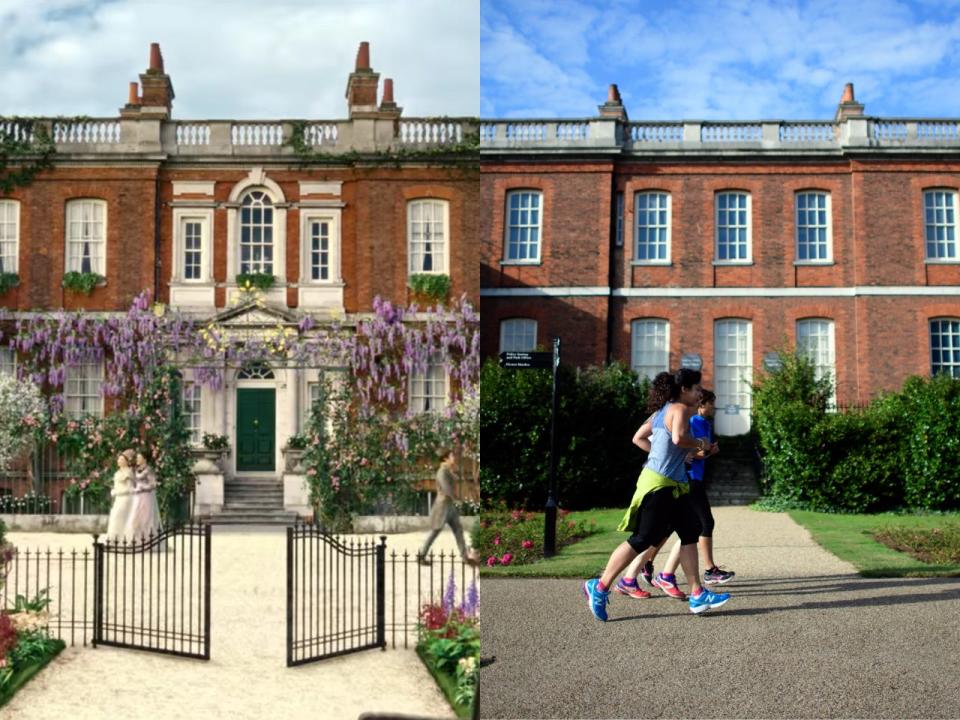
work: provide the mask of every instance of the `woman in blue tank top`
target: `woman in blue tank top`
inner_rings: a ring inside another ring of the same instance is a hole
[[[650,453],[638,480],[636,492],[619,529],[631,532],[631,536],[612,553],[602,576],[584,582],[583,589],[595,618],[605,621],[609,590],[616,577],[643,551],[659,544],[675,530],[681,538],[681,565],[691,585],[690,610],[697,614],[713,607],[719,607],[729,599],[729,595],[711,593],[700,586],[696,545],[699,535],[699,522],[687,503],[680,502],[680,495],[689,492],[683,460],[689,449],[707,450],[710,441],[703,438],[695,439],[689,433],[689,417],[698,397],[697,388],[701,375],[696,371],[682,369],[675,374],[661,373],[655,378],[651,388],[648,410],[654,412],[634,435],[634,443]]]

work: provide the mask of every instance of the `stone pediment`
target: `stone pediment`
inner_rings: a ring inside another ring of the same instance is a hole
[[[297,325],[299,317],[288,310],[269,305],[258,306],[255,302],[251,302],[223,311],[211,319],[213,323],[226,329],[235,328],[275,327],[278,323],[286,325]]]

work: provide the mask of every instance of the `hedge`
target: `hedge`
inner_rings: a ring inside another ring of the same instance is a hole
[[[639,471],[646,456],[631,443],[632,435],[644,420],[649,383],[621,364],[579,369],[561,366],[559,370],[559,403],[557,437],[558,458],[557,479],[559,505],[570,510],[625,505],[630,501]],[[484,459],[480,470],[481,496],[486,508],[502,502],[511,508],[542,509],[546,499],[550,459],[551,370],[506,370],[489,360],[481,370],[481,443]]]
[[[955,420],[960,416],[960,381],[941,375],[931,378],[909,377],[900,392],[883,395],[862,409],[831,413],[826,406],[831,393],[831,379],[816,380],[811,362],[790,352],[782,352],[783,367],[775,373],[762,373],[753,387],[753,425],[763,453],[764,471],[761,483],[767,505],[836,512],[876,512],[899,509],[922,510],[948,510],[960,507],[960,465],[957,461],[960,442]]]

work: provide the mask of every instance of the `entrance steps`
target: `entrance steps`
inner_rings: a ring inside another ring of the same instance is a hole
[[[226,482],[224,490],[224,505],[221,512],[211,515],[209,522],[213,524],[234,525],[292,525],[300,516],[295,512],[285,510],[283,506],[283,485],[278,477],[271,475],[262,476],[244,476],[232,478]]]

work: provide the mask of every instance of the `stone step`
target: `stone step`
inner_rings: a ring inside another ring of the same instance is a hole
[[[283,505],[282,500],[274,503],[249,502],[245,501],[226,501],[223,507],[224,511],[245,511],[249,510],[258,511],[283,511]]]
[[[299,516],[295,514],[280,516],[272,516],[251,514],[240,516],[227,516],[221,515],[213,516],[207,521],[213,525],[264,525],[287,526],[295,524]]]

